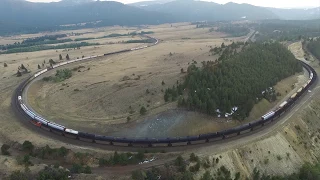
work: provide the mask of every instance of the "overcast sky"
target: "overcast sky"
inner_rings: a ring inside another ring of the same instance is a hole
[[[259,6],[270,7],[292,8],[296,8],[301,7],[305,8],[306,7],[319,7],[320,5],[320,0],[205,0],[208,1],[212,1],[217,3],[224,4],[231,1],[233,2],[240,3],[246,3]],[[130,3],[142,1],[143,0],[113,0],[116,1],[121,2],[127,4],[125,3]],[[27,1],[38,2],[45,2],[60,1],[58,0],[29,0]]]

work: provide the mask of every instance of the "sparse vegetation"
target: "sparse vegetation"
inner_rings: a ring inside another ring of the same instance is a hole
[[[1,147],[1,151],[2,155],[10,155],[9,151],[8,151],[10,147],[9,145],[5,144],[4,143]]]
[[[80,174],[78,173],[91,174],[92,172],[91,167],[87,166],[85,166],[81,164],[74,163],[70,171],[72,172],[70,173]]]
[[[61,82],[72,77],[72,71],[69,69],[64,69],[60,70],[57,70],[55,75],[54,77],[48,76],[50,77],[44,77],[43,80],[44,81]]]
[[[104,166],[109,166],[120,165],[124,166],[130,164],[136,164],[144,160],[145,156],[143,152],[142,151],[138,151],[140,152],[134,154],[130,153],[122,153],[114,152],[114,155],[110,156],[107,158],[100,158],[99,161],[99,166],[103,167]]]

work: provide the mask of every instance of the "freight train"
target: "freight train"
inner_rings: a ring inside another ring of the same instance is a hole
[[[19,91],[16,95],[17,104],[22,110],[21,112],[26,114],[32,123],[38,127],[46,129],[50,131],[57,132],[64,136],[70,136],[79,140],[90,141],[96,143],[123,146],[137,146],[142,147],[165,146],[180,146],[212,141],[218,139],[223,139],[227,137],[240,134],[247,131],[251,131],[255,128],[263,126],[267,123],[272,121],[278,118],[286,111],[291,108],[294,103],[300,98],[317,79],[317,75],[314,69],[307,64],[301,61],[302,65],[309,73],[309,80],[289,98],[273,110],[267,113],[257,120],[243,125],[222,131],[194,136],[179,137],[157,138],[130,138],[106,136],[82,132],[68,128],[64,126],[47,120],[34,112],[25,105],[22,98],[22,93],[25,86],[35,78],[54,68],[75,62],[114,54],[146,48],[147,46],[142,46],[142,47],[110,53],[98,56],[92,56],[61,63],[55,65],[50,68],[43,70],[37,73],[31,78],[22,83],[19,87]],[[157,39],[153,38],[154,40],[153,46],[159,43]]]

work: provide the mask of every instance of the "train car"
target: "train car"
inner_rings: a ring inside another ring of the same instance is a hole
[[[199,136],[199,140],[206,140],[220,137],[221,135],[220,136],[219,132],[214,132],[214,133],[200,134]]]
[[[37,77],[44,73],[48,71],[48,69],[43,69],[45,70],[42,70],[35,74],[34,77]]]
[[[291,99],[295,99],[297,95],[297,93],[295,93],[291,96],[290,97]]]
[[[56,64],[52,66],[54,69],[61,66],[61,64],[59,63],[57,64]]]
[[[51,122],[49,122],[47,123],[49,127],[54,129],[57,130],[61,131],[65,131],[66,128],[65,127],[58,124]]]
[[[93,134],[81,132],[78,132],[79,137],[83,138],[90,139],[94,140],[95,139],[95,135]]]
[[[276,114],[275,113],[274,111],[271,111],[266,114],[262,116],[262,120],[267,120]]]
[[[247,124],[241,125],[234,128],[232,128],[235,133],[242,132],[240,131],[245,131],[251,129],[251,127],[249,123]]]
[[[95,140],[102,141],[107,141],[112,142],[116,139],[113,137],[99,135],[95,135]]]
[[[65,132],[75,135],[78,135],[79,132],[72,129],[65,129]]]
[[[151,144],[149,143],[153,144],[158,143],[158,140],[155,138],[149,138],[151,139],[147,138],[135,138],[133,142],[137,144]]]
[[[285,107],[288,103],[289,102],[285,101],[278,106],[281,108]]]
[[[298,92],[298,94],[302,92],[303,88],[301,87],[302,88],[298,89],[297,94]]]
[[[43,118],[39,116],[35,116],[35,120],[36,120],[43,124],[48,125],[49,121],[48,121]]]

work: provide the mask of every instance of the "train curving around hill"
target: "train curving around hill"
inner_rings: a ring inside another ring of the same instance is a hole
[[[173,137],[163,138],[130,138],[106,136],[82,132],[68,128],[64,126],[45,119],[34,112],[24,104],[22,96],[24,88],[34,79],[50,70],[57,68],[61,66],[80,61],[88,60],[100,57],[147,48],[158,44],[158,39],[150,37],[147,37],[153,39],[153,44],[148,46],[144,46],[95,56],[86,57],[56,64],[51,67],[38,72],[28,79],[21,83],[17,90],[14,98],[16,102],[17,107],[21,109],[18,111],[31,120],[29,121],[40,128],[53,132],[55,132],[67,137],[85,141],[90,141],[94,143],[124,146],[150,147],[165,146],[177,146],[203,143],[238,135],[245,132],[249,132],[256,128],[260,127],[277,119],[293,106],[298,99],[304,94],[317,79],[317,74],[314,69],[304,62],[300,61],[309,74],[309,78],[307,82],[295,92],[292,96],[282,103],[272,111],[268,112],[259,119],[243,125],[222,131],[204,134],[201,134],[197,136]]]

